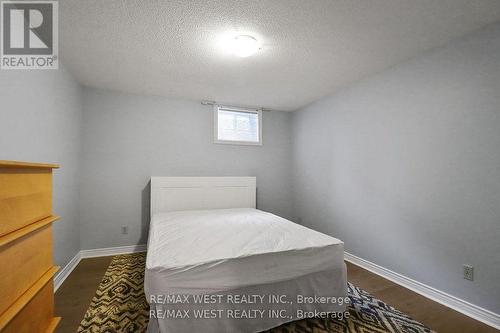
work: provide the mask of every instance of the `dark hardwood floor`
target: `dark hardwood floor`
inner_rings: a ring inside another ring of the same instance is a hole
[[[491,333],[499,331],[439,304],[355,265],[347,263],[348,271],[348,280],[354,284],[369,292],[378,298],[404,312],[439,333]],[[56,315],[63,317],[57,332],[60,333],[74,333],[83,317],[110,262],[112,257],[103,257],[82,260],[56,293],[55,297],[56,303]]]
[[[75,333],[101,281],[107,268],[111,262],[112,256],[108,257],[103,257],[87,259],[83,259],[55,293],[55,313],[62,318],[57,330],[58,333]]]
[[[355,285],[367,291],[388,304],[409,315],[416,320],[424,324],[439,333],[492,333],[500,331],[431,300],[366,270],[353,264],[347,263],[348,273],[348,280]]]

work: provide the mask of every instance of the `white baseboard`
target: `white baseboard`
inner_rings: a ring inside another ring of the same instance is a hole
[[[141,252],[145,252],[147,249],[146,245],[141,245],[123,246],[119,247],[101,248],[96,249],[82,250],[80,252],[82,258],[89,258],[109,256]]]
[[[347,252],[344,252],[344,256],[345,260],[376,274],[417,293],[432,300],[455,310],[495,328],[500,330],[500,315],[446,293],[385,268],[364,259],[358,257]]]
[[[108,256],[141,252],[145,252],[147,249],[147,245],[133,245],[131,246],[126,246],[106,248],[92,249],[79,251],[55,276],[54,279],[54,291],[55,293],[65,280],[76,267],[81,260],[87,258],[101,257]]]
[[[79,251],[62,269],[58,271],[54,278],[54,293],[55,293],[65,280],[76,267],[81,260],[81,256]]]

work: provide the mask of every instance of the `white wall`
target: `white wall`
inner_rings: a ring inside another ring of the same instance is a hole
[[[0,74],[0,159],[58,163],[62,167],[54,172],[53,192],[54,212],[63,218],[54,224],[54,237],[55,263],[63,267],[80,249],[80,241],[78,223],[78,192],[80,157],[81,107],[81,88],[63,67],[58,70],[2,70]]]
[[[296,112],[293,117],[294,202],[296,216],[306,225],[344,240],[346,251],[500,314],[500,23],[370,78]],[[462,278],[462,263],[475,266],[475,279],[472,283]]]
[[[213,116],[211,107],[203,106],[198,102],[157,97],[126,94],[86,88],[84,92],[84,104],[83,138],[84,144],[81,200],[82,248],[86,249],[146,243],[147,237],[147,228],[149,221],[149,180],[151,176],[257,176],[257,204],[259,208],[286,217],[291,217],[291,139],[290,134],[291,114],[283,112],[263,112],[263,147],[213,144]],[[121,225],[129,226],[129,235],[121,235]]]

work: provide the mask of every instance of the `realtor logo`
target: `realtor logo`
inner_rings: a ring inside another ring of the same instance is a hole
[[[1,1],[1,40],[0,69],[58,69],[58,5],[57,1]]]

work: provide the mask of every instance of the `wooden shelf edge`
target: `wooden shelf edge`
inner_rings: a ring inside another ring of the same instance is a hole
[[[46,333],[51,333],[55,332],[56,328],[61,320],[63,318],[59,317],[53,317],[50,323],[45,332]]]
[[[0,248],[22,237],[43,227],[60,219],[60,216],[54,215],[50,216],[38,221],[25,226],[22,228],[11,232],[0,237]]]
[[[49,281],[51,281],[56,272],[59,270],[59,267],[53,266],[36,282],[23,294],[6,310],[0,315],[0,333],[7,325],[32,299]]]
[[[32,168],[51,169],[55,169],[59,168],[59,164],[43,163],[38,163],[28,162],[16,161],[0,160],[0,168]]]

